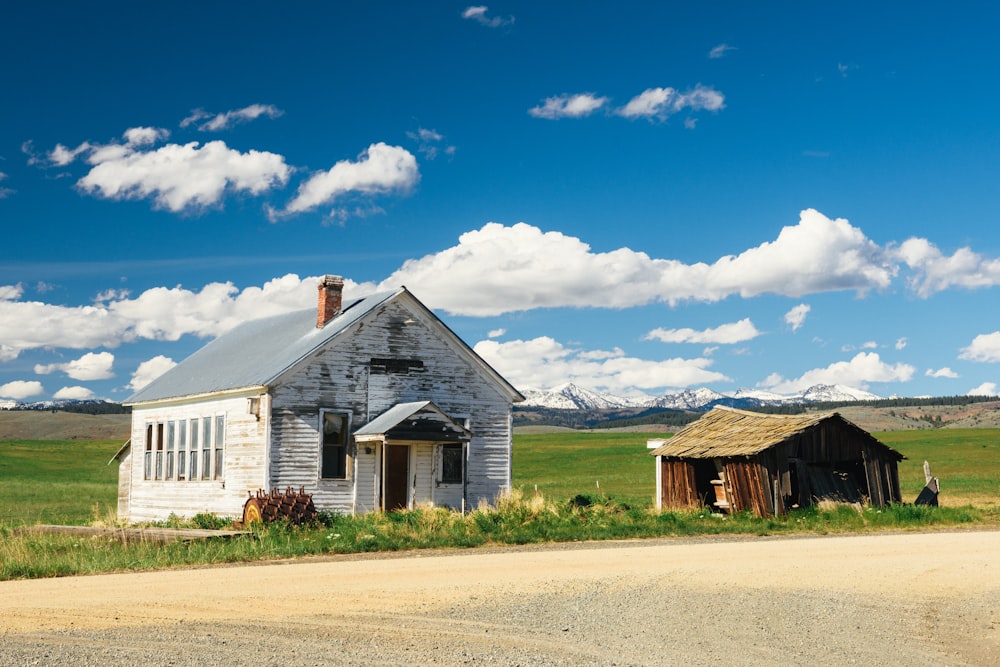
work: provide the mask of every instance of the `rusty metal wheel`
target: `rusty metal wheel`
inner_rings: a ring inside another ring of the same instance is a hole
[[[251,497],[246,502],[243,509],[243,517],[242,524],[246,526],[252,523],[261,523],[263,520],[260,501],[256,498]]]

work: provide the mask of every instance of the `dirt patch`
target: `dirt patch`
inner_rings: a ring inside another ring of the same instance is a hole
[[[0,662],[11,664],[195,665],[424,664],[641,665],[771,665],[775,664],[992,665],[1000,661],[1000,531],[696,541],[663,540],[427,554],[417,552],[401,557],[337,558],[255,566],[212,568],[0,583]]]

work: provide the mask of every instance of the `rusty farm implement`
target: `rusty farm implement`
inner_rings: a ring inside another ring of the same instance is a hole
[[[296,524],[301,524],[317,519],[317,513],[312,498],[312,494],[305,493],[302,486],[297,492],[290,486],[283,492],[275,488],[268,492],[262,489],[258,490],[255,494],[249,491],[249,499],[244,503],[242,525],[246,526],[253,523],[283,520]]]

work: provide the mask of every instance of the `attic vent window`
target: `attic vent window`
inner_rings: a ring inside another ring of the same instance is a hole
[[[418,372],[424,370],[424,365],[423,361],[416,359],[384,358],[371,358],[369,366],[371,372],[377,374],[408,374],[411,372]]]

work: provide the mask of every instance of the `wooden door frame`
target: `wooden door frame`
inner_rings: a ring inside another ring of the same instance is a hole
[[[403,484],[403,493],[404,501],[402,509],[409,509],[411,498],[410,472],[412,465],[412,450],[410,444],[404,444],[385,442],[383,445],[382,468],[382,477],[380,507],[381,511],[389,511],[387,500],[389,488],[389,448],[396,447],[402,448],[406,450],[406,471],[402,478]]]

